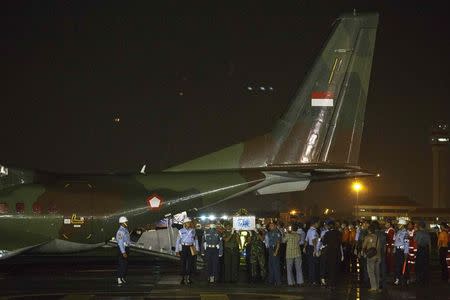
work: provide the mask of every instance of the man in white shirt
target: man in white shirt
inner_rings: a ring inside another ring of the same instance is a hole
[[[316,217],[311,220],[311,225],[306,235],[305,242],[306,246],[304,250],[306,252],[308,264],[308,278],[309,282],[313,285],[317,285],[319,281],[319,259],[317,256],[317,245],[319,237],[318,229],[319,221]]]

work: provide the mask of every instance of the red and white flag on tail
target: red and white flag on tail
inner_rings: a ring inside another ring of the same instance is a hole
[[[332,107],[333,105],[334,100],[333,99],[333,94],[330,92],[312,92],[311,99],[311,105],[317,107]]]

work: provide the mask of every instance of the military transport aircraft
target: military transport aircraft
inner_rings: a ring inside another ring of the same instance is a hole
[[[0,171],[0,257],[4,259],[24,252],[43,253],[67,253],[90,249],[104,245],[115,233],[119,216],[127,216],[130,227],[139,227],[159,220],[170,214],[201,209],[249,192],[268,194],[305,190],[311,181],[342,179],[372,175],[357,166],[378,20],[378,14],[342,14],[335,22],[331,33],[303,84],[298,90],[288,110],[269,133],[170,168],[159,173],[124,175],[63,175],[1,166]]]

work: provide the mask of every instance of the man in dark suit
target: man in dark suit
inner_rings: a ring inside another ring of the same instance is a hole
[[[336,229],[335,224],[333,220],[330,220],[326,223],[330,230],[325,233],[322,242],[326,256],[327,265],[328,269],[328,287],[332,289],[336,289],[336,284],[339,271],[339,265],[343,258],[342,245],[342,235],[340,231]]]

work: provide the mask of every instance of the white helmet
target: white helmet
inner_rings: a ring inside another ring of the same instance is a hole
[[[398,224],[401,225],[406,225],[407,224],[407,220],[403,218],[401,218],[398,220]]]
[[[121,216],[119,219],[119,223],[123,224],[121,223],[127,223],[128,221],[128,220],[125,216]]]
[[[192,222],[192,220],[188,217],[187,217],[183,220],[183,224],[184,223]]]

